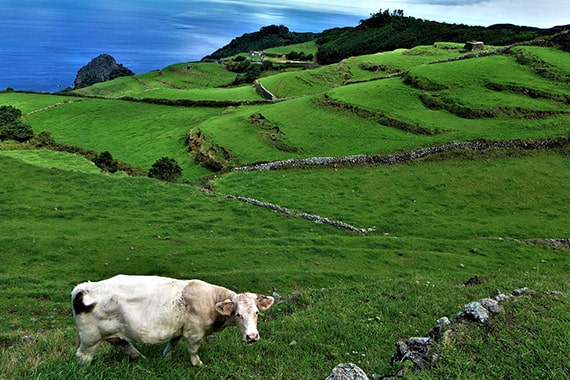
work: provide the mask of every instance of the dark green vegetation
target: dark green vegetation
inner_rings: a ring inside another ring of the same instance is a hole
[[[440,359],[432,370],[407,375],[428,379],[453,378],[528,378],[557,379],[570,377],[566,348],[570,335],[570,290],[568,248],[553,243],[567,240],[570,220],[570,113],[570,53],[558,48],[567,34],[551,40],[504,49],[490,46],[476,55],[462,50],[464,42],[446,42],[355,57],[321,68],[265,73],[258,82],[282,101],[265,101],[252,86],[228,87],[236,76],[217,63],[177,64],[156,72],[119,79],[65,94],[47,95],[8,92],[0,94],[0,103],[22,112],[17,117],[32,127],[35,136],[26,143],[7,140],[0,145],[0,258],[0,379],[98,379],[155,378],[322,379],[340,362],[355,362],[368,373],[391,373],[390,361],[397,340],[426,334],[440,316],[453,316],[471,301],[525,286],[535,291],[504,304],[505,311],[486,325],[469,325],[448,344],[437,347]],[[183,342],[169,361],[162,360],[160,346],[139,347],[148,358],[134,363],[108,345],[102,347],[92,366],[84,369],[75,362],[75,338],[69,295],[75,283],[109,277],[118,273],[163,275],[180,278],[199,278],[240,291],[279,293],[283,299],[259,318],[260,342],[245,346],[235,329],[228,329],[202,345],[201,356],[208,367],[191,368]],[[408,158],[390,165],[329,164],[300,167],[290,160],[286,170],[246,171],[233,169],[263,162],[318,157],[342,158],[355,155]],[[357,233],[234,200],[240,195],[369,230]],[[177,174],[176,165],[183,173],[176,183],[148,178],[149,170]],[[428,148],[448,146],[469,141],[468,148],[430,150],[431,154],[415,159]],[[462,285],[475,274],[483,283],[469,287]]]
[[[9,140],[14,140],[19,142],[23,142],[31,139],[34,135],[32,127],[21,120],[22,114],[20,110],[14,107],[7,105],[0,106],[0,141]]]

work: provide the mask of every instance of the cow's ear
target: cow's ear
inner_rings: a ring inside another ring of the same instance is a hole
[[[261,310],[265,310],[269,308],[274,303],[274,299],[273,297],[259,294],[257,297],[256,301],[257,307]]]
[[[219,314],[228,316],[231,315],[234,310],[234,303],[230,300],[226,300],[218,303],[214,306],[216,310]]]

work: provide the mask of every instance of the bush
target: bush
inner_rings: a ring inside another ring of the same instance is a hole
[[[113,173],[117,172],[118,168],[118,164],[113,158],[110,152],[106,151],[98,155],[94,160],[95,165],[105,172]]]
[[[174,159],[166,157],[162,157],[153,164],[149,172],[148,177],[154,178],[170,182],[176,182],[182,174],[182,169]]]
[[[34,137],[34,142],[37,147],[52,147],[56,146],[56,142],[51,132],[47,131],[43,131],[38,134]]]
[[[20,142],[24,142],[29,140],[33,138],[34,134],[33,130],[31,126],[19,120],[12,122],[12,123],[0,126],[0,141],[7,140],[14,140]]]
[[[28,141],[34,137],[34,133],[31,126],[21,121],[22,113],[19,109],[11,106],[0,106],[0,141],[7,140],[14,140],[20,142]]]
[[[8,125],[13,123],[17,121],[18,119],[22,117],[22,112],[18,109],[12,106],[7,106],[5,105],[0,107],[0,126]]]

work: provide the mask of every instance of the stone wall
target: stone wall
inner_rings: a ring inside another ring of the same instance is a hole
[[[566,137],[562,138],[541,140],[516,140],[498,141],[478,140],[466,142],[453,142],[439,146],[422,148],[405,153],[397,154],[375,155],[356,155],[340,157],[318,157],[284,160],[254,164],[246,166],[236,167],[231,170],[238,171],[275,170],[302,167],[333,166],[391,165],[395,164],[408,162],[434,155],[452,151],[469,150],[482,152],[488,150],[513,149],[519,149],[530,150],[563,148],[569,144],[569,139]]]

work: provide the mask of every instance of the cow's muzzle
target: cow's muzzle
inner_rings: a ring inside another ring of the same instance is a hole
[[[246,343],[253,343],[259,340],[259,334],[256,332],[252,333],[250,333],[246,335],[245,334],[245,339],[244,339]]]

